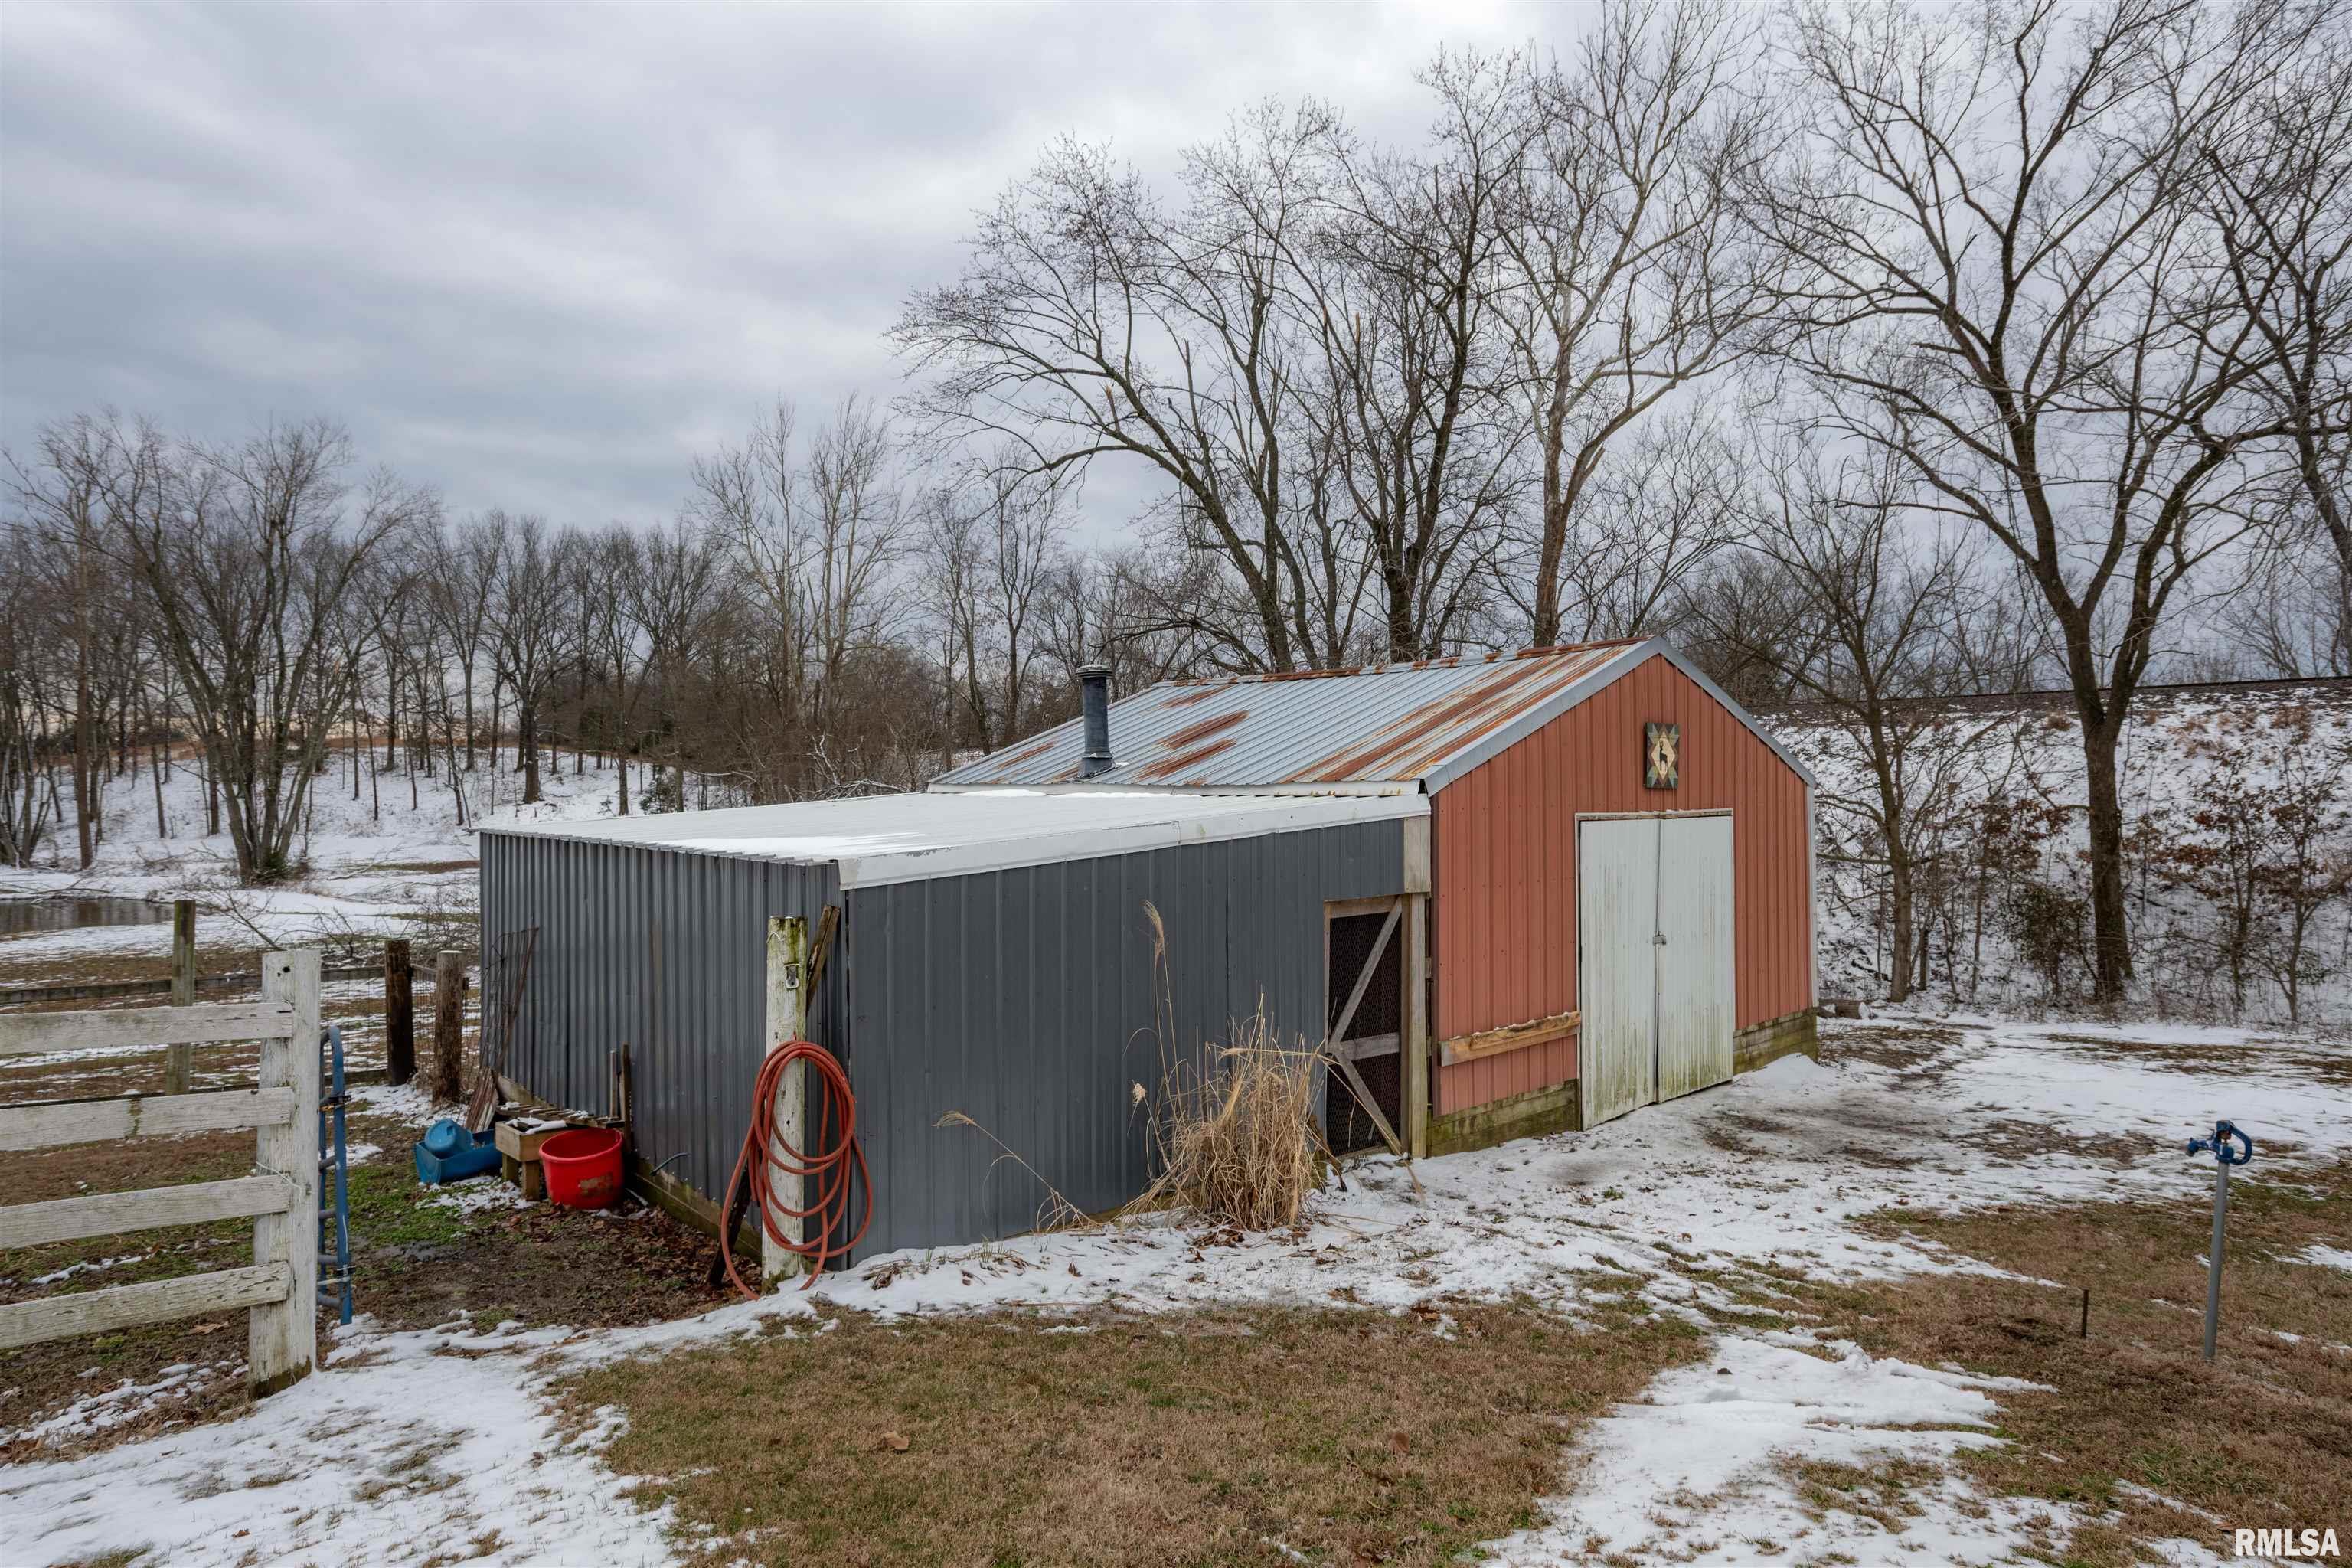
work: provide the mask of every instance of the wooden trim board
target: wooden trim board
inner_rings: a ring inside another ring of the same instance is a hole
[[[1576,1033],[1580,1027],[1580,1011],[1572,1011],[1560,1015],[1452,1037],[1438,1043],[1441,1064],[1450,1066],[1555,1041]]]

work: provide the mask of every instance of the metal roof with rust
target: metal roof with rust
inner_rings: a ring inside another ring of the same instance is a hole
[[[1109,717],[1114,767],[1088,781],[1088,785],[1196,789],[1294,789],[1416,782],[1433,793],[1653,657],[1667,657],[1803,773],[1802,766],[1699,671],[1662,640],[1633,640],[1433,659],[1360,669],[1168,681],[1114,703]],[[1075,720],[941,775],[934,788],[1077,784],[1082,721]]]

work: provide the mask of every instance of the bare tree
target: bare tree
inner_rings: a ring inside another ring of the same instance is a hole
[[[2251,111],[2228,153],[2209,149],[2210,205],[2237,311],[2251,325],[2266,351],[2252,367],[2251,384],[2277,414],[2292,452],[2294,481],[2280,500],[2292,552],[2316,546],[2330,552],[2335,603],[2324,612],[2338,644],[2352,632],[2352,35],[2332,16],[2318,22],[2320,37],[2255,80]],[[2289,588],[2320,585],[2321,578],[2284,562]],[[2352,673],[2338,651],[2336,673]]]
[[[1804,606],[1802,615],[1743,652],[1777,668],[1793,693],[1833,725],[1858,770],[1855,776],[1825,779],[1818,799],[1829,815],[1859,828],[1864,850],[1884,860],[1891,938],[1888,1000],[1906,1001],[1924,966],[1916,916],[1920,879],[1937,858],[1952,854],[1974,797],[1963,790],[1982,739],[2000,720],[1969,722],[1927,700],[1958,693],[1967,686],[1965,645],[1974,626],[1998,617],[1965,542],[1917,510],[1911,476],[1881,455],[1874,468],[1800,448],[1760,454],[1765,485],[1743,509],[1752,548],[1786,575]],[[1724,640],[1738,641],[1744,630],[1736,623],[1714,628]]]
[[[352,679],[336,637],[338,612],[375,552],[436,514],[435,497],[381,470],[346,481],[354,458],[348,436],[331,421],[269,426],[239,445],[168,452],[152,431],[112,426],[108,503],[121,524],[124,556],[147,592],[218,786],[241,879],[250,883],[279,880],[294,868],[289,851],[328,742],[331,716],[349,697]]]
[[[1213,560],[1231,581],[1235,616],[1199,616],[1193,632],[1216,640],[1235,667],[1287,670],[1336,662],[1331,624],[1345,617],[1351,562],[1341,548],[1301,555],[1292,538],[1297,521],[1328,520],[1330,448],[1319,446],[1301,405],[1307,381],[1321,373],[1321,353],[1295,310],[1300,258],[1326,214],[1336,116],[1313,101],[1287,109],[1269,102],[1238,117],[1223,136],[1190,151],[1181,168],[1184,203],[1172,211],[1102,148],[1060,142],[982,217],[960,279],[911,296],[892,335],[927,380],[908,404],[934,437],[1001,437],[1013,442],[1022,473],[1044,477],[1081,471],[1106,456],[1139,461],[1169,487],[1160,513],[1174,541]]]
[[[2255,83],[2297,54],[2309,13],[2260,1],[2230,11],[2155,0],[2111,0],[2077,13],[2046,0],[1982,0],[1935,16],[1895,3],[1843,5],[1809,0],[1794,15],[1793,89],[1806,107],[1793,165],[1755,183],[1744,205],[1807,283],[1782,295],[1792,320],[1789,358],[1822,392],[1822,425],[1895,462],[1933,507],[1993,539],[2022,565],[2053,624],[2085,747],[2095,997],[2118,999],[2129,975],[2117,749],[2126,717],[2181,584],[2249,526],[2242,500],[2276,468],[2284,422],[2254,385],[2270,350],[2231,305],[2210,211],[2210,149],[2229,146]]]
[[[1333,187],[1310,261],[1299,269],[1297,283],[1324,364],[1310,413],[1335,462],[1339,491],[1362,536],[1381,614],[1385,658],[1402,660],[1443,654],[1477,605],[1486,567],[1517,488],[1515,462],[1522,424],[1510,394],[1512,374],[1498,305],[1505,216],[1524,153],[1525,129],[1513,98],[1516,61],[1442,55],[1423,77],[1441,106],[1431,152],[1424,157],[1370,147],[1332,132]]]
[[[1504,592],[1528,616],[1538,645],[1651,635],[1675,618],[1686,589],[1747,531],[1740,501],[1742,458],[1727,439],[1714,410],[1701,402],[1678,411],[1661,411],[1657,420],[1615,437],[1614,448],[1580,478],[1563,538],[1570,546],[1553,570],[1550,605],[1507,564],[1496,571]]]
[[[48,738],[44,687],[62,638],[57,637],[55,607],[44,592],[38,555],[46,547],[30,529],[11,521],[0,534],[0,863],[26,868],[55,823],[53,793],[46,789],[44,758]]]
[[[635,543],[632,570],[625,581],[630,644],[637,655],[639,677],[621,703],[623,747],[620,811],[628,811],[627,765],[640,754],[642,728],[635,715],[648,688],[655,693],[656,727],[666,731],[677,721],[677,706],[698,652],[698,637],[719,597],[726,548],[723,541],[682,514],[666,528],[650,531]],[[615,671],[626,669],[625,650],[615,649]]]
[[[1506,250],[1502,310],[1528,414],[1540,491],[1523,605],[1536,646],[1591,635],[1594,535],[1584,514],[1587,493],[1601,483],[1611,447],[1667,397],[1736,360],[1778,308],[1778,259],[1734,210],[1748,171],[1764,159],[1772,121],[1748,83],[1768,36],[1759,14],[1720,0],[1610,0],[1570,61],[1531,62],[1509,83],[1528,136],[1501,234]],[[1605,538],[1625,517],[1621,507],[1601,531]]]
[[[523,776],[523,805],[541,800],[541,722],[546,699],[577,654],[571,599],[577,584],[569,565],[580,544],[575,536],[556,531],[536,515],[509,516],[495,510],[484,521],[502,541],[490,595],[491,646],[501,680],[516,698],[517,764]]]

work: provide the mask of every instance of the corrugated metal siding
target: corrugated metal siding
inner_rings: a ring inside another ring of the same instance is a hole
[[[1323,1000],[1322,903],[1396,892],[1403,877],[1400,825],[1381,822],[851,890],[847,924],[857,932],[852,990],[856,1057],[850,1065],[877,1200],[875,1225],[860,1254],[970,1241],[1033,1228],[1050,1184],[1082,1210],[1098,1212],[1132,1197],[1145,1183],[1147,1131],[1132,1101],[1133,1084],[1156,1085],[1161,1068],[1152,1015],[1151,934],[1141,906],[1152,902],[1165,924],[1177,1042],[1195,1053],[1263,1003],[1283,1039],[1319,1037]],[[952,1110],[972,1117],[1035,1171],[1034,1177],[972,1129],[936,1125]]]
[[[764,922],[774,914],[816,918],[825,901],[844,902],[845,918],[816,1033],[848,1064],[877,1196],[874,1224],[858,1257],[906,1247],[960,1244],[1031,1228],[1045,1195],[1040,1184],[971,1129],[936,1126],[952,1110],[971,1115],[1083,1209],[1110,1208],[1141,1188],[1146,1142],[1129,1086],[1157,1081],[1147,900],[1165,921],[1178,1037],[1194,1050],[1264,1003],[1284,1037],[1319,1037],[1323,1000],[1323,902],[1398,892],[1403,877],[1401,822],[1352,825],[849,890],[845,902],[830,868],[574,839],[483,835],[481,880],[485,931],[537,924],[542,932],[511,1075],[545,1099],[589,1110],[605,1107],[606,1052],[625,1039],[635,1047],[640,1152],[656,1161],[684,1151],[674,1171],[714,1201],[721,1194],[747,1122],[764,1016]]]
[[[1808,1006],[1812,925],[1803,781],[1742,722],[1664,658],[1654,657],[1445,788],[1433,798],[1436,1037],[1443,1038],[1566,1012],[1577,1007],[1575,823],[1577,813],[1729,809],[1735,814],[1737,1024],[1743,1028]],[[1577,1074],[1577,1041],[1569,1039],[1438,1069],[1434,1110],[1446,1113],[1563,1082]],[[1645,721],[1682,725],[1681,785],[1670,793],[1643,788],[1640,754]]]
[[[1109,726],[1116,765],[1091,784],[1211,788],[1412,780],[1476,744],[1634,651],[1633,644],[1612,644],[1429,660],[1368,670],[1165,682],[1113,705]],[[1075,721],[942,775],[939,784],[968,786],[1068,783],[1079,777],[1081,721]]]
[[[579,1110],[603,1113],[609,1100],[608,1052],[626,1041],[632,1048],[639,1152],[655,1163],[685,1152],[669,1170],[714,1200],[722,1191],[749,1119],[751,1080],[762,1050],[766,921],[798,914],[814,923],[825,903],[841,901],[832,866],[800,865],[585,840],[485,833],[481,839],[481,908],[485,935],[536,924],[541,934],[509,1075],[545,1100]],[[816,1031],[829,1045],[838,1038],[846,1002],[849,941],[845,931],[824,978]]]

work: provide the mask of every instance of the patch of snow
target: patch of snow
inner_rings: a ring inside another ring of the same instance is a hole
[[[2352,1273],[2352,1250],[2318,1244],[2312,1244],[2292,1260],[2298,1262]]]
[[[118,1256],[72,1264],[51,1273],[37,1277],[28,1281],[30,1285],[40,1286],[57,1283],[80,1273],[105,1269],[144,1259],[149,1254],[142,1253]]]
[[[426,1204],[452,1209],[463,1214],[530,1207],[532,1202],[498,1174],[484,1174],[441,1185],[419,1201]]]
[[[611,1419],[566,1439],[538,1394],[551,1369],[575,1370],[610,1359],[727,1338],[776,1314],[806,1313],[805,1304],[773,1298],[657,1328],[578,1336],[560,1328],[496,1333],[384,1333],[362,1318],[341,1331],[329,1366],[231,1422],[171,1433],[68,1461],[28,1461],[0,1472],[0,1531],[14,1563],[59,1563],[143,1546],[173,1565],[320,1562],[415,1564],[489,1529],[502,1535],[496,1561],[506,1568],[572,1568],[587,1563],[629,1568],[672,1563],[667,1515],[622,1500],[596,1453],[618,1428]]]
[[[396,1087],[379,1083],[352,1085],[349,1090],[356,1108],[370,1114],[396,1120],[424,1129],[442,1113],[429,1093],[415,1080]]]
[[[143,1384],[127,1380],[101,1393],[81,1396],[65,1409],[47,1418],[18,1428],[0,1430],[0,1446],[22,1443],[47,1445],[68,1436],[79,1437],[117,1427],[191,1394],[243,1366],[241,1359],[227,1358],[205,1365],[181,1363],[164,1368],[154,1382]],[[5,1409],[6,1400],[20,1391],[12,1388],[0,1396],[0,1409]]]
[[[1735,1562],[1802,1542],[1808,1557],[1868,1552],[1872,1562],[1900,1554],[1943,1564],[2007,1561],[2021,1541],[2021,1509],[1976,1512],[1978,1505],[1948,1485],[1916,1495],[1926,1510],[1895,1538],[1874,1521],[1837,1511],[1815,1520],[1781,1467],[1808,1460],[1866,1467],[1892,1458],[1940,1461],[1967,1447],[1990,1444],[1999,1408],[1987,1392],[2005,1385],[1868,1355],[1848,1343],[1832,1343],[1832,1360],[1790,1343],[1726,1336],[1707,1361],[1669,1372],[1653,1382],[1641,1400],[1598,1420],[1582,1441],[1580,1482],[1568,1496],[1549,1501],[1549,1523],[1488,1546],[1493,1561],[1514,1564],[1555,1563],[1577,1554],[1685,1556],[1711,1539]]]

